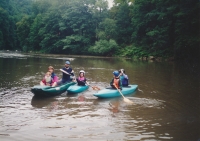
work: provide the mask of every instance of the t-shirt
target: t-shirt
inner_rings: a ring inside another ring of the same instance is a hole
[[[69,67],[69,68],[66,68],[66,67],[62,68],[64,71],[68,72],[69,74],[67,74],[63,72],[62,81],[64,84],[65,82],[70,82],[71,81],[70,75],[74,76],[74,74],[70,72],[72,72],[72,68]],[[69,75],[70,74],[70,75]]]

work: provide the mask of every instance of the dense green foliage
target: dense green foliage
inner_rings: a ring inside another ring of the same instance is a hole
[[[24,15],[28,14],[29,16],[31,13],[31,7],[32,1],[30,0],[1,0],[0,3],[0,50],[9,50],[20,49],[19,45],[19,41],[21,41],[17,38],[16,27],[16,23],[22,19]]]
[[[113,56],[117,55],[129,57],[133,57],[162,56],[167,57],[174,56],[178,58],[189,57],[193,57],[199,55],[199,45],[200,41],[199,34],[199,1],[195,0],[174,0],[172,1],[168,0],[164,1],[158,0],[114,0],[114,4],[112,8],[108,10],[108,2],[105,0],[56,0],[0,0],[0,50],[12,50],[19,49],[26,52],[30,51],[34,51],[46,53],[85,54],[83,55],[96,55]]]

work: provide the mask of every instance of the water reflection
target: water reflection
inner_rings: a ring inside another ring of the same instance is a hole
[[[47,107],[49,105],[55,105],[51,103],[55,103],[58,101],[54,98],[41,98],[33,96],[32,100],[31,101],[31,105],[36,108],[40,108]]]
[[[84,139],[93,141],[94,140],[197,140],[200,138],[199,133],[200,128],[199,85],[199,75],[197,67],[190,67],[190,64],[180,64],[175,62],[171,63],[165,62],[146,62],[112,58],[99,58],[75,57],[63,55],[53,55],[53,59],[50,55],[32,55],[18,56],[15,54],[0,54],[0,75],[0,92],[0,122],[1,126],[0,131],[1,140],[13,140],[17,139],[24,140],[80,140]],[[30,91],[31,86],[38,85],[49,65],[54,66],[56,74],[61,78],[62,74],[58,69],[62,68],[66,58],[72,58],[71,65],[77,75],[82,68],[86,71],[86,75],[91,85],[97,86],[102,89],[109,86],[109,83],[112,77],[112,71],[116,69],[124,68],[129,76],[130,80],[130,84],[138,84],[139,88],[137,92],[126,97],[135,103],[132,105],[128,105],[124,102],[122,97],[107,99],[99,99],[93,96],[96,91],[91,88],[81,94],[70,95],[66,93],[56,97],[41,99],[35,98]]]

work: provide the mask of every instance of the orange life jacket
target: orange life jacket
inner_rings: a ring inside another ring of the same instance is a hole
[[[115,84],[118,89],[120,88],[119,83],[119,79],[114,78],[113,84],[115,87]]]

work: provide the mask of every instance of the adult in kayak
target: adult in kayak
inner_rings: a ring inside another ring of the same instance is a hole
[[[125,70],[124,69],[120,69],[119,72],[119,76],[123,87],[125,87],[129,85],[128,77],[129,76],[125,74]]]
[[[113,79],[111,80],[111,82],[110,82],[110,86],[112,86],[112,88],[115,88],[116,89],[116,87],[117,87],[118,89],[122,90],[122,84],[120,78],[119,78],[119,71],[116,70],[116,71],[113,72]],[[117,86],[115,87],[115,86]]]
[[[52,73],[51,74],[52,81],[51,86],[53,87],[57,86],[58,78],[56,74],[54,72],[54,68],[51,66],[48,67],[48,72]],[[45,85],[45,83],[46,82],[42,81],[41,80],[40,85],[44,86],[42,85]]]
[[[70,61],[66,61],[65,63],[65,67],[59,70],[63,72],[62,79],[58,81],[58,85],[59,85],[70,82],[75,78],[74,76],[74,72],[72,68],[70,66]]]
[[[80,77],[76,78],[76,80],[79,86],[85,86],[86,84],[89,85],[89,83],[88,83],[86,78],[85,77],[85,72],[86,71],[82,70],[79,72],[79,76]]]

